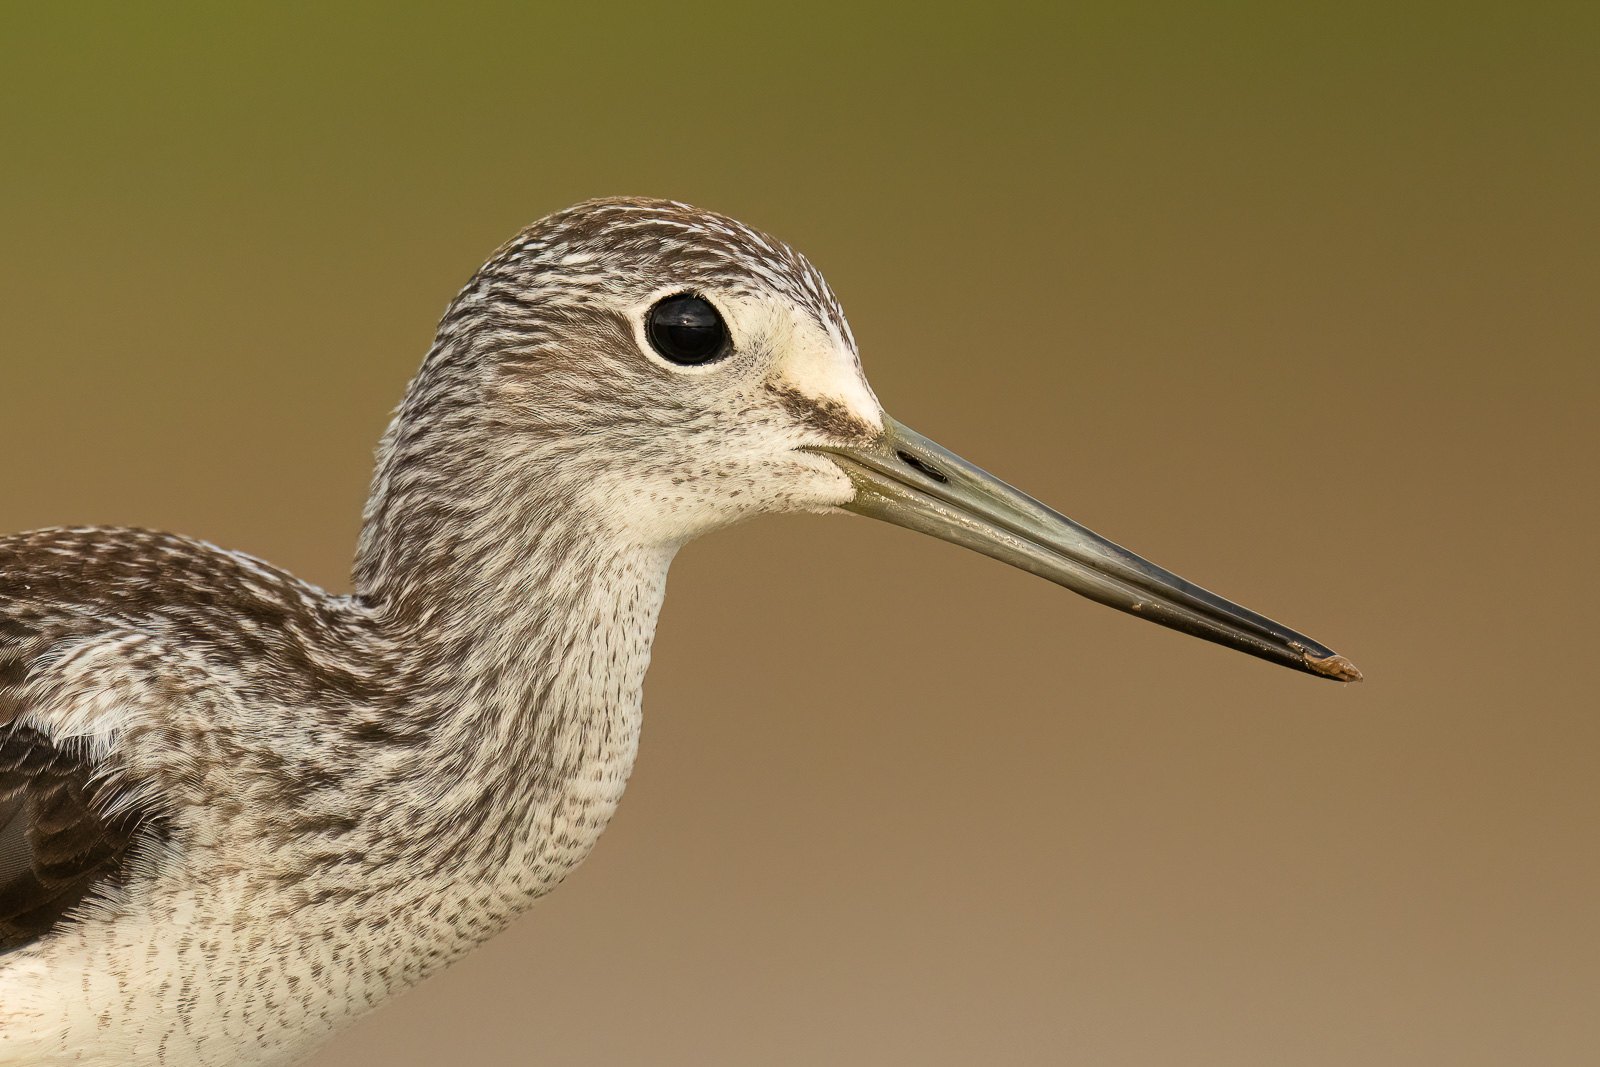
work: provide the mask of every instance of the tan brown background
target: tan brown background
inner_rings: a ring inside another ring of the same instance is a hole
[[[1600,302],[1600,30],[1591,4],[1432,6],[1112,5],[948,8],[456,5],[423,15],[382,6],[10,5],[0,37],[1,528],[108,522],[173,528],[262,555],[343,589],[373,444],[448,299],[487,253],[525,222],[583,197],[624,192],[685,198],[769,229],[813,256],[846,302],[876,389],[896,416],[1154,560],[1330,642],[1368,671],[1359,688],[1319,682],[1143,624],[958,549],[858,519],[772,519],[691,545],[676,566],[649,683],[643,753],[621,812],[593,859],[513,930],[332,1044],[319,1067],[458,1063],[601,1064],[1572,1065],[1600,1063],[1600,716],[1594,691]]]

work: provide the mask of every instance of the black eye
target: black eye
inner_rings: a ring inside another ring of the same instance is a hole
[[[649,341],[659,354],[673,363],[688,365],[704,364],[725,355],[728,348],[726,327],[715,307],[703,298],[689,294],[679,294],[663,299],[650,309],[646,321],[646,330]]]

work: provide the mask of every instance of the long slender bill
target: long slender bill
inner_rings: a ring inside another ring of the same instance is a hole
[[[1108,541],[915,432],[885,417],[883,433],[864,447],[816,449],[839,463],[856,484],[859,493],[844,508],[962,545],[1049,580],[1100,603],[1297,670],[1340,681],[1360,681],[1363,675],[1352,663],[1325,646],[1285,626],[1209,592]]]

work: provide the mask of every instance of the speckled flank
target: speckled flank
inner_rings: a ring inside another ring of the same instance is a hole
[[[280,1066],[298,1061],[345,1024],[489,938],[587,856],[619,801],[639,743],[641,687],[670,559],[685,539],[760,512],[831,509],[855,492],[838,468],[804,449],[854,440],[871,427],[837,398],[868,395],[841,309],[817,271],[785,245],[721,216],[662,201],[616,200],[584,203],[533,226],[501,250],[458,295],[383,441],[349,597],[331,596],[255,559],[174,535],[122,529],[47,530],[0,539],[0,945],[0,1064]],[[672,289],[785,314],[734,316],[736,351],[714,366],[676,369],[639,345],[639,315]],[[780,384],[795,346],[831,353],[814,395]]]

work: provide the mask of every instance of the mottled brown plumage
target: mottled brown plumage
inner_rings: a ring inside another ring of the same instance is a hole
[[[850,482],[834,464],[803,449],[865,438],[875,417],[839,307],[816,270],[784,245],[722,216],[659,200],[593,201],[539,222],[499,251],[456,297],[381,446],[349,596],[332,596],[256,559],[168,533],[102,528],[41,530],[0,540],[0,1064],[290,1064],[335,1030],[488,938],[564,877],[592,848],[622,792],[638,741],[639,694],[668,564],[679,545],[702,531],[768,511],[825,509],[849,498]],[[735,339],[717,367],[681,369],[642,344],[640,315],[673,291],[710,295],[728,317]]]
[[[854,509],[976,548],[1124,610],[1301,670],[1355,676],[1331,650],[1128,554],[889,419],[866,384],[844,315],[820,274],[798,253],[735,220],[669,201],[592,200],[536,223],[496,253],[455,298],[380,447],[348,597],[331,595],[254,558],[167,533],[107,528],[54,529],[0,538],[0,1066],[284,1067],[303,1058],[340,1028],[493,936],[586,857],[618,804],[638,746],[641,690],[671,558],[692,537],[764,513]]]
[[[0,950],[16,948],[43,935],[75,906],[93,897],[115,903],[123,876],[142,842],[147,847],[163,835],[166,817],[147,774],[131,777],[115,751],[99,751],[89,738],[55,735],[24,723],[31,716],[45,719],[71,697],[63,693],[59,675],[75,654],[108,640],[122,640],[121,655],[131,664],[140,664],[140,635],[170,640],[239,672],[249,685],[281,702],[315,698],[326,706],[381,703],[382,694],[352,672],[312,663],[306,651],[314,643],[337,645],[361,640],[338,602],[257,560],[174,535],[132,529],[86,528],[46,530],[0,538]],[[174,701],[185,698],[184,683],[149,663]],[[288,778],[298,789],[311,779]]]

